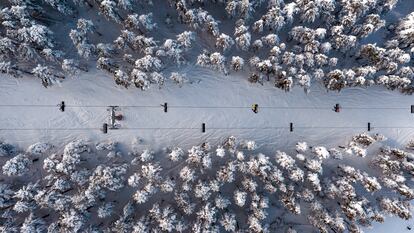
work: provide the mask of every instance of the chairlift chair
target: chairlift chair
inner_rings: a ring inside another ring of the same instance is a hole
[[[337,103],[336,105],[335,103],[334,110],[335,112],[339,113],[341,110],[341,106]]]

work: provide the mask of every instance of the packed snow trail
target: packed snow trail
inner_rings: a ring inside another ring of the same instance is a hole
[[[306,139],[309,143],[331,145],[345,142],[351,135],[367,130],[367,123],[371,122],[373,132],[382,133],[399,143],[406,142],[414,133],[414,114],[410,114],[410,105],[414,104],[413,96],[407,96],[378,87],[347,89],[341,92],[327,92],[321,87],[314,87],[308,95],[299,87],[288,93],[275,88],[268,84],[264,86],[248,84],[242,77],[234,76],[226,77],[210,71],[195,68],[187,70],[187,76],[192,78],[192,84],[188,83],[181,88],[169,83],[160,90],[154,88],[144,92],[134,88],[128,89],[114,86],[111,79],[99,71],[93,71],[73,80],[66,80],[61,87],[44,88],[33,80],[29,79],[20,81],[3,77],[0,81],[0,97],[5,105],[50,105],[54,106],[63,101],[69,106],[64,112],[60,112],[58,107],[2,107],[0,117],[0,129],[40,129],[38,130],[6,130],[1,132],[1,138],[11,142],[16,142],[24,146],[40,141],[48,141],[60,145],[70,140],[81,137],[94,141],[108,139],[129,143],[136,136],[152,147],[159,148],[169,145],[189,146],[204,141],[217,142],[230,135],[254,140],[265,148],[271,149],[292,146],[298,141]],[[120,130],[110,130],[106,135],[99,131],[103,123],[108,121],[108,113],[105,106],[121,104],[121,112],[124,117]],[[237,106],[246,108],[178,108],[173,106],[213,107],[222,106]],[[339,114],[331,110],[336,103],[344,107]],[[255,103],[259,104],[259,112],[255,114],[249,107]],[[165,114],[161,106],[165,101],[171,106]],[[294,132],[289,132],[289,122],[294,122]],[[201,132],[201,123],[206,123],[206,133]],[[148,108],[138,108],[130,106],[160,106]],[[260,107],[282,107],[281,109]]]
[[[126,89],[113,85],[113,80],[99,71],[84,74],[77,79],[67,80],[59,87],[44,88],[35,80],[30,79],[18,80],[4,77],[0,78],[0,98],[3,105],[56,105],[62,101],[69,105],[93,106],[124,105],[143,105],[158,106],[165,102],[177,106],[246,106],[246,108],[223,109],[219,108],[169,108],[166,114],[162,108],[141,108],[123,107],[121,111],[125,118],[121,123],[123,128],[195,128],[190,130],[140,130],[136,129],[124,130],[111,130],[106,135],[98,130],[107,119],[108,113],[105,107],[69,107],[62,113],[58,107],[2,107],[0,114],[0,128],[64,128],[68,130],[0,131],[0,139],[20,146],[24,148],[39,141],[52,143],[58,147],[66,144],[73,139],[88,139],[94,143],[103,140],[114,140],[129,146],[136,136],[143,140],[144,144],[155,150],[168,146],[179,146],[184,148],[205,141],[216,143],[231,135],[244,139],[256,140],[262,152],[274,153],[276,149],[288,151],[294,148],[294,144],[299,141],[306,141],[311,145],[335,146],[345,143],[355,134],[365,131],[368,122],[372,123],[372,132],[382,133],[398,146],[414,137],[414,129],[406,128],[395,129],[378,127],[414,127],[414,114],[410,113],[409,107],[414,103],[414,98],[378,87],[347,89],[340,92],[327,92],[321,87],[314,87],[308,95],[300,88],[296,88],[291,92],[284,92],[268,84],[264,86],[248,84],[243,77],[233,76],[226,77],[201,69],[188,69],[187,74],[193,83],[188,83],[181,88],[169,83],[163,89],[153,89],[143,92],[135,88]],[[368,232],[405,232],[408,222],[395,218],[387,218],[386,224],[377,225]],[[260,106],[287,107],[308,107],[305,109],[276,109],[260,108]],[[335,113],[331,108],[338,102],[345,108],[339,113]],[[255,103],[259,104],[259,113],[255,115],[249,107]],[[201,123],[206,123],[207,129],[206,133],[201,133]],[[294,122],[294,132],[289,132],[288,124]],[[212,128],[261,128],[259,129],[210,129]],[[93,128],[93,130],[75,130],[78,128]],[[400,108],[404,109],[374,109],[377,108]],[[347,107],[363,108],[367,109],[347,109]],[[281,126],[285,128],[264,128]],[[303,126],[316,128],[299,128]],[[330,126],[333,128],[317,128]]]

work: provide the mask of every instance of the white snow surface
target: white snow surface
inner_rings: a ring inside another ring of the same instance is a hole
[[[261,148],[274,149],[295,148],[296,142],[305,141],[310,145],[334,146],[349,141],[351,136],[367,130],[367,123],[371,121],[372,133],[381,133],[395,141],[396,145],[406,142],[414,136],[414,130],[406,127],[414,127],[413,120],[414,114],[410,114],[410,105],[414,103],[414,98],[378,87],[360,88],[350,88],[339,92],[327,92],[323,87],[315,87],[308,95],[300,88],[296,88],[289,92],[285,92],[266,84],[265,87],[248,83],[244,78],[236,75],[226,76],[207,70],[188,66],[183,68],[192,82],[186,84],[181,88],[173,84],[168,84],[162,89],[153,88],[147,91],[141,91],[134,88],[128,89],[114,86],[111,78],[99,71],[92,71],[74,79],[69,79],[59,86],[44,89],[33,79],[13,79],[4,77],[0,78],[0,94],[1,104],[20,105],[56,105],[62,101],[68,105],[95,106],[124,105],[161,106],[155,108],[121,107],[120,112],[124,117],[119,130],[110,130],[107,135],[98,130],[108,119],[109,114],[105,107],[67,107],[65,112],[61,113],[57,107],[1,107],[0,122],[0,129],[69,129],[67,130],[1,130],[1,139],[12,143],[16,143],[24,148],[37,142],[50,142],[59,148],[69,141],[81,138],[93,142],[113,140],[130,145],[135,136],[142,139],[145,144],[151,145],[154,150],[168,146],[179,146],[185,148],[203,141],[218,142],[231,135],[241,139],[254,140]],[[172,106],[200,106],[213,107],[217,106],[244,107],[223,109],[211,108],[176,108]],[[344,108],[340,113],[335,113],[332,109],[337,102]],[[259,104],[259,111],[256,115],[249,107],[253,104]],[[164,113],[161,105],[166,101],[169,105],[168,113]],[[403,109],[345,109],[354,107],[359,108],[405,108]],[[288,107],[294,109],[270,109],[264,107]],[[294,123],[294,132],[289,132],[289,122]],[[201,123],[206,123],[206,133],[201,132]],[[155,128],[194,128],[185,130],[177,129],[152,129]],[[76,130],[80,128],[97,128],[94,130]],[[130,129],[132,128],[152,128],[150,129]]]
[[[181,87],[169,83],[162,89],[152,89],[143,92],[135,88],[127,89],[115,86],[112,79],[100,71],[92,71],[74,79],[66,80],[62,85],[45,89],[32,79],[13,79],[5,77],[0,77],[0,94],[1,104],[20,105],[54,105],[64,100],[67,105],[97,106],[122,105],[146,105],[154,106],[167,102],[170,107],[165,114],[162,108],[142,108],[122,107],[120,111],[124,117],[119,130],[111,130],[105,135],[97,129],[107,120],[108,114],[105,107],[88,108],[84,107],[75,108],[69,107],[62,114],[57,107],[1,107],[0,120],[0,129],[59,128],[68,130],[0,130],[0,139],[24,148],[38,142],[48,142],[59,148],[76,139],[84,139],[93,143],[112,140],[128,146],[138,138],[153,150],[177,146],[187,149],[191,146],[206,141],[215,144],[232,135],[240,139],[254,140],[262,151],[291,150],[299,142],[306,141],[309,146],[323,145],[328,148],[346,143],[354,134],[366,131],[367,123],[372,122],[372,133],[380,133],[389,138],[388,142],[400,146],[414,138],[414,128],[404,128],[394,129],[389,127],[414,127],[414,114],[410,114],[410,105],[414,103],[414,98],[377,87],[371,87],[367,89],[355,88],[346,89],[341,92],[328,92],[322,87],[314,87],[308,95],[300,88],[296,88],[289,92],[284,92],[265,83],[265,87],[248,83],[243,77],[235,75],[226,76],[204,69],[188,66],[182,68],[192,83],[188,83]],[[405,232],[408,222],[395,218],[387,218],[386,223],[366,231],[378,233],[385,232]],[[172,106],[244,106],[246,109],[234,108],[227,109],[205,108],[175,108]],[[195,128],[186,130],[125,129],[126,128]],[[390,108],[404,107],[406,109],[346,109],[347,107]],[[335,113],[331,108],[338,102],[344,109],[339,113]],[[259,113],[253,113],[249,106],[259,103]],[[289,132],[289,122],[294,122],[294,127],[316,127],[314,128],[294,128],[294,132]],[[262,107],[292,107],[297,109],[271,109]],[[201,123],[206,123],[206,133],[201,133]],[[96,128],[96,130],[73,130],[80,128]],[[212,128],[251,128],[249,129],[210,129]],[[317,128],[331,126],[337,128]]]

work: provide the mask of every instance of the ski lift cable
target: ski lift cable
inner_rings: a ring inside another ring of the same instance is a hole
[[[251,109],[251,106],[204,106],[182,105],[169,105],[168,108],[187,109]],[[264,109],[321,109],[332,110],[332,107],[310,106],[259,106],[259,108]],[[403,110],[410,109],[411,106],[403,107],[365,107],[341,106],[341,109],[360,110]],[[59,105],[38,105],[16,104],[1,104],[0,107],[25,107],[36,108],[49,107],[53,108]],[[161,108],[162,104],[158,105],[113,105],[122,108],[122,107],[127,108]],[[67,108],[105,108],[112,105],[64,105]]]
[[[94,130],[100,130],[100,128],[0,128],[0,131],[49,131],[47,130],[54,131],[77,131]]]
[[[385,109],[383,110],[393,109],[391,110],[398,109],[404,109],[402,110],[410,109],[410,105],[409,107],[342,107],[342,109],[360,109],[364,110],[365,109],[369,110],[374,109],[374,110],[376,109],[380,110]]]
[[[0,107],[55,107],[58,105],[19,105],[21,104],[17,105],[11,105],[13,104],[7,105],[2,105],[4,104],[0,105]]]
[[[0,128],[0,131],[76,131],[97,130],[101,130],[101,128]],[[123,130],[200,130],[200,127],[164,127],[166,128],[158,127],[128,127],[124,128],[120,128],[114,130],[116,131]],[[286,126],[272,126],[270,127],[207,127],[208,130],[255,130],[260,129],[264,130],[279,129],[290,129]],[[365,129],[367,126],[294,126],[295,129]],[[373,126],[372,129],[414,129],[414,126]]]

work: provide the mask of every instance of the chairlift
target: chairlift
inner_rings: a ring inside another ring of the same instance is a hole
[[[63,112],[65,111],[65,108],[66,106],[64,101],[60,101],[62,102],[56,106],[58,106],[60,111]]]
[[[105,134],[107,134],[108,130],[108,124],[106,123],[104,123],[102,128],[102,132]]]
[[[252,110],[256,115],[258,112],[258,106],[259,108],[258,104],[253,104],[252,106]]]
[[[109,122],[108,127],[109,125],[109,129],[118,129],[120,128],[120,124],[117,124],[117,121],[119,121],[123,120],[123,115],[118,113],[117,115],[116,111],[119,111],[119,106],[109,106],[107,110],[108,111],[110,112]]]
[[[161,105],[164,109],[164,112],[167,113],[168,109],[168,105],[166,101],[163,105],[162,103]]]
[[[336,103],[333,110],[338,113],[341,111],[341,107],[340,104],[337,103],[337,105]]]

